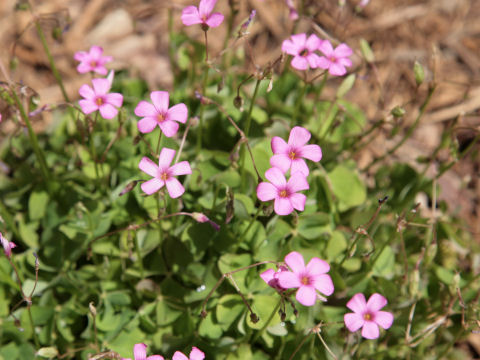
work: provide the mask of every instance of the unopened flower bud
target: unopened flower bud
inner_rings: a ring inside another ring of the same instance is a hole
[[[415,79],[417,86],[421,85],[423,83],[425,76],[424,70],[421,64],[417,61],[415,61],[414,68],[414,73]]]
[[[244,102],[242,97],[240,96],[236,96],[233,101],[234,106],[238,109],[241,109],[243,105]]]
[[[192,212],[192,217],[198,222],[203,223],[207,222],[217,231],[221,230],[220,229],[220,226],[214,222],[210,220],[207,216],[202,213],[194,212],[193,214]]]
[[[415,298],[419,294],[419,290],[420,274],[418,269],[415,269],[412,274],[411,277],[409,284],[409,292],[411,296]]]
[[[258,322],[259,321],[259,317],[254,313],[251,313],[250,315],[250,319],[254,324]]]
[[[406,112],[405,109],[399,106],[396,106],[391,110],[391,114],[396,118],[400,118],[404,116]]]

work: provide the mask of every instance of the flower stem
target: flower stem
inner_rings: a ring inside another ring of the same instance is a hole
[[[203,122],[205,106],[204,104],[201,104],[200,112],[199,117],[199,126],[197,136],[197,152],[198,154],[202,147],[202,142]],[[202,95],[205,95],[208,79],[208,73],[209,69],[208,64],[205,64],[202,83]]]
[[[277,304],[263,326],[255,335],[251,341],[249,341],[250,344],[254,344],[258,338],[262,335],[265,330],[269,325],[273,318],[277,312],[281,304],[281,300],[279,300]]]
[[[258,92],[261,79],[257,79],[254,90],[246,120],[246,125],[244,133],[246,138],[248,139],[249,132],[251,125],[252,113],[255,102]],[[245,186],[246,179],[245,170],[245,148],[242,146],[240,150],[240,157],[241,179],[241,188],[243,189]]]
[[[161,146],[162,140],[162,136],[163,132],[161,130],[160,132],[157,144],[156,151],[155,155],[158,157],[159,155],[159,151]]]
[[[137,257],[137,259],[140,269],[140,273],[143,280],[145,277],[143,264],[143,260],[141,256],[140,245],[139,247],[138,237],[136,236],[136,232],[133,232],[134,239]]]
[[[66,92],[65,88],[63,84],[62,78],[56,66],[47,43],[45,35],[38,20],[35,21],[35,26],[41,42],[46,54],[51,68],[54,76],[57,82],[60,87],[62,94],[66,102],[70,104],[70,100]]]
[[[294,112],[293,116],[293,120],[297,125],[300,124],[298,117],[300,111],[301,103],[304,97],[308,84],[305,80],[302,87],[299,95],[296,100]]]
[[[40,344],[36,333],[35,330],[32,313],[31,312],[31,306],[30,304],[27,308],[29,319],[32,329],[32,333],[35,345],[38,350],[40,348]]]
[[[241,243],[246,235],[253,225],[258,217],[262,209],[262,206],[259,206],[254,216],[251,220],[249,224],[242,234],[241,234],[239,238],[238,243]]]

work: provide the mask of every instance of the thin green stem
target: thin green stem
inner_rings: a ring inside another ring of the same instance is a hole
[[[249,224],[242,234],[241,234],[239,238],[238,243],[242,243],[242,242],[244,238],[255,222],[259,215],[262,209],[262,206],[260,206],[257,210],[254,216],[251,220]]]
[[[308,83],[304,81],[299,95],[296,100],[294,112],[293,116],[293,120],[296,125],[300,124],[300,122],[298,119],[299,114],[301,106],[301,104],[305,95],[307,87],[308,87]]]
[[[202,146],[203,124],[205,107],[205,104],[201,104],[200,112],[199,117],[199,126],[197,136],[197,154],[201,150]],[[205,65],[202,82],[202,96],[206,96],[206,91],[208,80],[208,75],[209,69],[208,64],[205,64]]]
[[[281,300],[279,300],[277,304],[268,318],[263,326],[255,335],[251,341],[249,341],[250,344],[254,344],[256,341],[263,333],[269,325],[272,320],[277,312],[281,304]]]
[[[40,348],[40,344],[36,333],[35,330],[34,322],[33,321],[33,317],[31,311],[31,306],[30,304],[27,308],[29,319],[32,329],[32,334],[36,348],[38,349]]]
[[[34,23],[41,42],[46,54],[51,68],[54,76],[57,82],[60,87],[62,94],[66,102],[70,104],[70,100],[66,92],[65,88],[63,84],[62,78],[55,64],[54,60],[52,56],[44,33],[38,20],[37,19]]]
[[[96,148],[94,142],[94,125],[92,126],[92,131],[89,136],[89,141],[91,157],[94,164],[94,167],[97,181],[99,178],[98,164],[97,161]],[[95,115],[95,118],[94,123],[95,125],[96,124],[98,116],[98,110]],[[88,127],[88,121],[86,118],[87,124],[87,129]]]
[[[254,90],[249,109],[247,114],[246,121],[246,125],[244,133],[246,138],[248,139],[248,137],[251,125],[252,115],[253,109],[258,92],[261,79],[257,79]],[[245,186],[246,179],[245,162],[245,148],[243,145],[240,150],[240,157],[241,179],[241,184],[242,190]]]
[[[140,273],[143,280],[145,277],[143,263],[143,259],[141,255],[140,246],[139,247],[138,237],[136,236],[136,232],[133,232],[134,239],[137,257],[137,259],[140,269]]]
[[[155,155],[158,156],[159,156],[159,151],[161,146],[162,140],[162,136],[163,132],[161,130],[160,132],[157,144],[156,151]]]

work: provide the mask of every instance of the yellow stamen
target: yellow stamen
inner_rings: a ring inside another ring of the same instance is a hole
[[[372,319],[372,315],[370,313],[366,313],[365,315],[364,313],[364,320],[369,321]]]
[[[286,190],[281,190],[279,194],[281,198],[282,197],[285,198],[285,197],[289,196],[288,195]]]

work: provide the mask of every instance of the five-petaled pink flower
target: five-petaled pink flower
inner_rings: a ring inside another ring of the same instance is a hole
[[[314,52],[321,46],[322,40],[313,34],[308,37],[304,32],[300,34],[292,35],[290,39],[284,40],[282,44],[282,51],[290,55],[294,56],[291,62],[291,65],[298,70],[307,70],[309,67],[313,69],[318,67],[320,56]]]
[[[198,8],[194,6],[189,6],[183,9],[181,19],[184,25],[188,26],[197,24],[201,24],[204,31],[208,30],[209,27],[218,27],[222,23],[224,19],[224,15],[218,12],[212,14],[213,9],[217,1],[218,0],[201,0]]]
[[[293,173],[287,183],[285,176],[279,168],[270,168],[265,173],[265,177],[271,182],[261,182],[257,187],[257,197],[262,201],[267,201],[274,200],[274,210],[279,215],[288,215],[295,209],[300,211],[304,210],[306,200],[306,196],[296,192],[309,189],[309,186],[305,176],[302,172]]]
[[[181,184],[174,176],[190,174],[192,173],[190,165],[187,160],[180,162],[171,166],[170,165],[175,155],[176,151],[168,148],[163,148],[160,154],[158,167],[153,161],[146,157],[143,157],[139,164],[139,168],[144,172],[153,177],[154,178],[143,183],[142,182],[141,189],[149,195],[153,194],[165,185],[171,198],[176,198],[182,195],[185,191],[184,187]]]
[[[260,276],[268,285],[278,291],[282,291],[286,290],[286,289],[280,286],[278,282],[278,277],[280,273],[285,271],[289,271],[287,267],[285,266],[280,266],[278,270],[276,271],[273,269],[268,269],[261,273]]]
[[[77,71],[80,73],[95,72],[101,75],[107,75],[107,70],[104,65],[108,62],[112,61],[114,59],[110,56],[102,56],[103,52],[103,48],[98,46],[92,46],[89,51],[90,52],[80,51],[75,53],[74,59],[81,62],[77,67]]]
[[[178,351],[175,352],[172,358],[172,360],[202,360],[205,358],[205,354],[200,350],[196,347],[192,347],[192,349],[190,353],[188,359],[182,352]]]
[[[323,69],[328,69],[330,74],[336,76],[340,76],[345,75],[347,71],[345,66],[352,66],[352,62],[348,57],[353,53],[352,49],[343,43],[339,45],[333,50],[332,44],[327,40],[323,40],[318,48],[324,55],[318,60],[318,66]]]
[[[305,158],[317,162],[321,160],[322,156],[322,152],[320,146],[314,144],[306,145],[306,143],[310,140],[311,136],[309,131],[302,127],[296,126],[291,131],[289,136],[288,145],[281,137],[273,137],[271,143],[272,150],[274,154],[270,159],[270,163],[273,167],[277,167],[285,173],[290,169],[290,173],[301,172],[307,177],[309,173],[309,170],[303,158]]]
[[[5,254],[9,259],[11,256],[11,250],[16,247],[16,244],[12,242],[9,242],[0,232],[0,241],[4,249]]]
[[[327,301],[324,297],[317,292],[319,292],[327,296],[332,294],[334,290],[334,286],[331,277],[326,273],[331,269],[328,263],[316,257],[312,258],[309,263],[305,266],[304,260],[301,254],[297,252],[290,252],[285,258],[285,262],[293,272],[281,272],[278,276],[278,282],[280,286],[286,289],[293,288],[298,288],[296,295],[296,299],[302,304],[306,306],[313,306],[318,298],[323,301]]]
[[[123,95],[119,93],[109,93],[113,79],[113,72],[111,72],[107,78],[96,78],[92,80],[93,90],[89,85],[85,84],[80,87],[79,94],[85,99],[79,100],[79,104],[82,110],[85,114],[89,114],[95,111],[99,110],[102,117],[106,119],[111,119],[115,117],[118,112],[117,108],[121,107],[123,103]]]
[[[146,352],[147,345],[143,344],[144,343],[134,344],[134,350],[133,348],[134,356],[134,360],[164,360],[164,357],[159,355],[152,355],[147,357]],[[132,360],[129,358],[122,358],[122,360]]]
[[[346,306],[355,313],[348,313],[344,315],[344,321],[347,328],[352,332],[354,332],[363,327],[362,332],[362,337],[369,339],[375,339],[379,337],[379,326],[385,329],[390,328],[394,319],[393,314],[384,311],[380,311],[387,303],[387,299],[378,293],[372,294],[367,303],[364,295],[362,293],[358,293],[352,297]]]
[[[182,103],[175,105],[169,108],[169,93],[166,91],[153,91],[150,95],[153,105],[146,101],[140,101],[134,111],[137,116],[143,117],[137,124],[139,131],[143,133],[148,133],[154,130],[157,125],[158,125],[165,136],[171,137],[177,133],[179,126],[177,122],[186,123],[188,111],[186,105]]]

